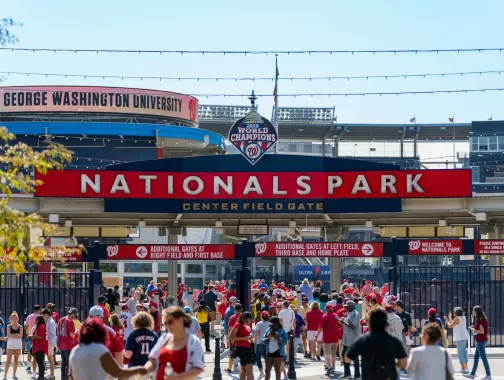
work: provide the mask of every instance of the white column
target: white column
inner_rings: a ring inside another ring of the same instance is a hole
[[[171,260],[168,264],[168,291],[169,295],[174,295],[172,296],[176,297],[177,282],[177,260]],[[178,235],[169,235],[168,238],[168,243],[171,244],[178,244]]]
[[[276,271],[276,273],[280,276],[282,273],[282,258],[277,258]]]
[[[157,285],[158,282],[159,270],[158,266],[158,262],[154,262],[156,261],[152,262],[152,272],[153,278],[152,278]]]

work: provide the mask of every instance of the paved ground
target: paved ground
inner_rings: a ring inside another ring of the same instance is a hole
[[[298,362],[296,366],[296,370],[297,378],[310,380],[321,379],[328,379],[324,372],[323,362],[314,362],[310,360],[303,359],[298,353]],[[490,348],[488,353],[490,358],[490,365],[494,380],[504,380],[504,348],[494,349]],[[202,375],[203,380],[212,380],[214,369],[214,354],[205,354],[206,369]],[[227,357],[223,357],[220,361],[222,377],[223,380],[239,380],[239,371],[235,371],[230,375],[224,372],[224,369],[228,367],[229,361]],[[19,380],[30,380],[30,376],[26,371],[26,366],[21,366],[16,373]],[[336,367],[336,373],[329,378],[333,379],[337,379],[343,375],[343,366]],[[480,367],[477,375],[483,376],[485,372],[480,361]],[[259,371],[254,366],[255,379],[258,379]],[[60,379],[60,371],[58,367],[56,370],[56,379]],[[2,359],[2,370],[5,363],[5,354]],[[453,355],[456,369],[458,369],[458,363]],[[462,376],[456,375],[454,379],[463,379]],[[4,372],[0,372],[0,379],[4,378]],[[8,379],[10,380],[12,375],[12,370],[11,368]],[[470,355],[470,369],[472,364],[472,355]],[[450,352],[455,356],[455,350],[451,349]],[[403,376],[402,379],[406,380],[408,377]]]

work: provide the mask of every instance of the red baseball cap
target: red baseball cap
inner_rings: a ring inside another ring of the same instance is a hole
[[[395,311],[395,309],[393,305],[387,305],[386,304],[385,309],[387,312]]]
[[[154,306],[152,307],[158,308],[158,304],[154,302],[150,302],[149,306]]]
[[[261,312],[261,314],[262,316],[267,315],[269,316],[269,312],[268,311],[265,311]]]
[[[428,311],[428,315],[437,315],[437,310],[434,308],[430,308]]]
[[[326,304],[325,309],[327,310],[331,309],[329,310],[333,310],[333,305],[331,304]]]

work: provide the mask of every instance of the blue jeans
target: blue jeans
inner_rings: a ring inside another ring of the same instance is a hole
[[[359,358],[358,356],[353,360],[354,368],[354,377],[360,377],[360,369]],[[351,372],[350,371],[351,366],[350,363],[348,363],[344,362],[344,376],[351,376]],[[348,352],[349,346],[343,346],[343,350],[342,353],[343,357],[345,357],[347,350]]]
[[[264,359],[266,363],[266,345],[264,344],[257,344],[255,350],[255,354],[256,364],[259,370],[262,371],[263,369],[261,358],[265,358]]]
[[[485,369],[486,375],[487,376],[491,376],[490,369],[488,361],[486,354],[485,345],[486,347],[487,342],[476,342],[476,350],[474,356],[474,360],[473,367],[471,373],[471,374],[475,376],[478,367],[480,356],[483,363]]]
[[[456,341],[458,359],[460,364],[463,365],[468,363],[467,348],[467,340],[464,340],[460,341]]]

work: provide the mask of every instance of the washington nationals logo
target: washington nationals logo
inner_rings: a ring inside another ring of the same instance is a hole
[[[116,245],[110,245],[106,247],[107,253],[107,257],[113,257],[117,255],[118,253],[119,247]]]
[[[259,243],[256,243],[255,246],[255,254],[256,256],[260,256],[260,255],[265,253],[267,249],[267,243],[263,242]]]
[[[195,121],[197,116],[197,103],[195,99],[190,99],[188,106],[189,108],[189,116],[190,120]]]
[[[410,250],[414,251],[419,249],[421,245],[421,242],[418,240],[414,240],[409,242],[409,246]]]

